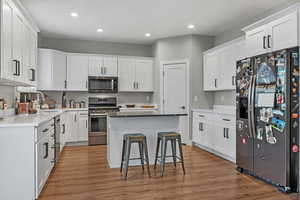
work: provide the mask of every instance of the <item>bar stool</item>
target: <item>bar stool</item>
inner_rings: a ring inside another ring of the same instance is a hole
[[[144,161],[146,161],[147,165],[147,169],[149,177],[150,177],[149,159],[148,155],[147,140],[145,135],[140,133],[134,133],[132,134],[124,134],[123,139],[122,155],[121,162],[120,172],[122,173],[123,169],[124,171],[124,179],[126,180],[127,178],[129,163],[130,160],[141,160],[141,165],[144,172]],[[131,144],[134,144],[132,143],[136,143],[139,145],[139,149],[140,157],[138,158],[130,158]],[[123,168],[124,166],[124,170]]]
[[[159,163],[160,161],[160,174],[162,177],[164,173],[165,163],[166,158],[171,157],[173,158],[173,162],[175,167],[176,167],[176,162],[179,160],[181,162],[183,170],[184,175],[185,174],[185,170],[184,163],[182,148],[181,136],[179,133],[171,132],[159,132],[158,134],[157,141],[156,154],[155,158],[154,169],[156,169],[157,160],[160,158]],[[172,150],[172,154],[171,156],[167,156],[166,154],[167,148],[167,144],[169,140],[171,143]],[[179,148],[180,157],[177,156],[176,151],[176,141],[177,141]],[[161,154],[162,155],[158,156],[159,152],[160,144],[161,142]]]

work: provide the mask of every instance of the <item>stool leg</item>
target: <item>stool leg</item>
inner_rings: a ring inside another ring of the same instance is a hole
[[[120,168],[120,172],[122,172],[124,159],[125,149],[125,143],[126,145],[124,138],[123,140],[122,153],[121,164]]]
[[[146,160],[147,166],[148,176],[150,177],[151,176],[150,172],[149,159],[148,152],[147,141],[145,138],[143,146],[144,148]]]
[[[167,142],[166,137],[163,137],[162,141],[161,154],[161,160],[160,164],[161,172],[161,176],[163,176],[165,167],[166,152]]]
[[[143,146],[143,142],[141,141],[142,142],[138,142],[139,147],[139,151],[140,155],[141,165],[144,172],[144,157]]]
[[[124,176],[125,181],[127,178],[129,164],[130,154],[131,147],[131,143],[128,139],[126,142],[126,149],[125,158],[125,162],[124,173],[125,171]]]
[[[186,172],[185,173],[184,161],[182,147],[181,137],[178,137],[178,142],[180,154],[181,161],[183,170],[184,175]]]
[[[156,169],[157,161],[159,152],[160,144],[161,141],[159,137],[157,139],[156,153],[155,156],[154,169]]]
[[[176,169],[176,159],[177,161],[176,156],[176,140],[172,139],[171,141],[172,151],[173,162]]]

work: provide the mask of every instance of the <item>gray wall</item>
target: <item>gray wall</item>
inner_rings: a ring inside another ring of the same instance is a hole
[[[131,56],[137,56],[152,57],[152,46],[150,45],[131,44],[96,41],[76,40],[68,39],[64,39],[46,38],[39,35],[39,40],[38,44],[39,48],[47,48],[59,50],[67,52],[78,53],[102,54],[120,55]]]
[[[203,92],[202,85],[202,71],[203,73],[202,59],[203,57],[202,52],[212,47],[213,45],[213,37],[203,36],[189,35],[187,36],[182,36],[170,38],[162,39],[158,40],[153,46],[153,54],[156,59],[155,68],[155,93],[153,98],[155,103],[159,104],[160,98],[160,80],[159,82],[160,74],[160,62],[163,61],[179,60],[184,59],[189,59],[190,63],[191,94],[190,95],[191,104],[191,108],[208,108],[212,107],[213,97],[211,93],[207,93]],[[195,95],[199,98],[197,102],[193,101]]]

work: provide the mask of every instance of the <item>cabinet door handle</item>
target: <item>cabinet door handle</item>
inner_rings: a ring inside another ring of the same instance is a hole
[[[32,74],[32,76],[30,80],[31,81],[35,81],[36,80],[35,75],[35,69],[30,69]]]
[[[43,156],[43,160],[44,159],[48,158],[49,152],[49,148],[48,150],[49,146],[48,142],[47,142],[43,144],[45,148],[45,155]]]
[[[217,88],[217,79],[213,79],[215,80],[215,88]]]
[[[227,139],[229,139],[229,128],[227,128]]]
[[[65,134],[65,124],[61,125],[63,126],[63,134]]]
[[[67,86],[67,80],[65,80],[64,83],[64,87],[66,90]]]
[[[266,49],[266,36],[264,36],[263,39],[263,48]]]
[[[267,44],[268,48],[272,48],[271,47],[270,41],[271,35],[268,35],[267,38],[267,42],[268,46]]]
[[[199,115],[199,117],[205,117],[205,115]]]
[[[232,86],[235,86],[235,76],[232,76]]]
[[[21,74],[20,68],[20,64],[21,64],[19,60],[18,61],[18,76],[22,75]]]
[[[15,64],[15,71],[13,75],[16,76],[18,76],[18,60],[13,60],[13,61]]]
[[[223,130],[223,138],[226,138],[225,129],[224,127]]]

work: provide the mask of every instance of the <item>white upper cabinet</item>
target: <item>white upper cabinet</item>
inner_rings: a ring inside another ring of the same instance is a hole
[[[267,52],[267,46],[266,39],[267,41],[266,34],[266,30],[265,26],[261,26],[263,27],[259,27],[246,33],[246,40],[247,56],[250,57],[257,55],[263,54]]]
[[[235,90],[236,63],[237,61],[243,59],[245,55],[245,43],[243,37],[238,39],[230,42],[223,45],[210,50],[204,53],[203,79],[204,91],[230,90]]]
[[[41,90],[48,90],[59,91],[66,90],[66,83],[67,61],[67,57],[65,53],[59,51],[47,49],[39,49],[38,63],[39,67],[38,73],[38,89]]]
[[[67,89],[70,91],[87,91],[88,89],[88,56],[84,55],[76,54],[68,54],[67,59]]]
[[[36,73],[37,65],[36,67],[37,47],[37,31],[31,26],[32,22],[29,22],[25,16],[11,0],[2,0],[1,3],[1,36],[1,68],[0,72],[2,81],[6,81],[11,84],[15,85],[26,86],[36,86]]]
[[[288,14],[283,17],[277,19],[255,28],[251,28],[247,27],[243,29],[246,33],[246,39],[247,57],[255,56],[269,52],[277,51],[283,49],[298,46],[298,33],[299,35],[298,26],[299,26],[298,11],[293,12]]]
[[[275,51],[287,48],[298,46],[298,12],[294,12],[286,16],[272,22],[268,24],[268,30],[269,34],[267,39],[270,47],[272,48],[272,51]]]
[[[130,57],[119,57],[118,60],[118,70],[119,82],[118,80],[119,85],[118,90],[121,91],[126,91],[128,92],[135,91],[136,86],[135,79],[135,62],[134,58]]]
[[[123,57],[119,57],[118,61],[118,65],[119,87],[119,91],[128,92],[152,92],[153,90],[153,59],[151,58],[143,58]]]
[[[2,42],[1,46],[2,51],[1,68],[1,78],[13,81],[17,73],[16,67],[16,63],[13,63],[12,54],[12,45],[13,47],[12,39],[12,35],[13,15],[13,7],[10,1],[3,1],[2,12],[3,21],[2,24],[2,38],[1,42]]]
[[[102,76],[108,76],[113,77],[118,76],[118,58],[115,56],[103,56],[103,71]]]
[[[204,55],[203,78],[204,83],[203,81],[204,90],[210,91],[208,90],[213,90],[217,89],[218,84],[217,81],[219,77],[218,70],[218,64],[219,62],[217,53],[209,53],[205,55]]]
[[[89,66],[88,70],[89,76],[102,76],[103,70],[103,57],[101,56],[90,56],[89,59]]]
[[[154,90],[153,87],[153,59],[137,59],[136,62],[136,66],[135,79],[137,86],[137,90],[147,92],[147,91],[151,92]]]
[[[118,60],[116,56],[109,56],[106,55],[102,56],[90,56],[89,59],[89,76],[93,76],[116,77],[118,74]]]

